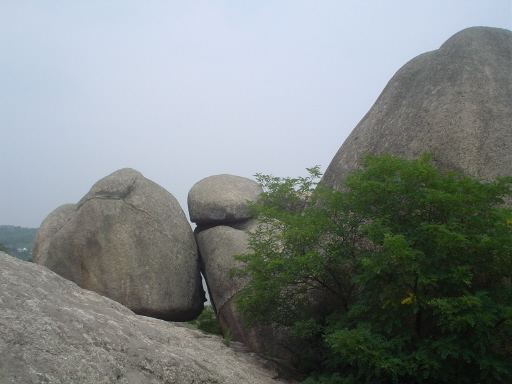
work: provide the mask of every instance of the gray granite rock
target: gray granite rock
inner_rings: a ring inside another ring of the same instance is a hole
[[[38,229],[34,241],[34,246],[32,252],[33,258],[33,262],[42,265],[46,264],[48,257],[48,249],[53,235],[59,231],[72,216],[76,210],[76,204],[64,204],[56,209],[47,216]]]
[[[225,346],[220,338],[179,324],[136,315],[124,306],[105,297],[79,287],[42,266],[22,261],[0,252],[0,383],[99,384],[103,383],[148,384],[200,384],[268,384],[290,382],[279,379],[274,366],[269,361],[250,353]]]
[[[367,152],[375,154],[388,153],[411,159],[427,152],[435,154],[436,165],[445,170],[460,171],[469,176],[485,180],[512,175],[512,31],[485,27],[473,27],[461,31],[450,38],[437,50],[420,55],[403,66],[391,79],[373,106],[344,142],[324,174],[323,180],[326,184],[339,187],[346,175],[356,169],[358,160]]]
[[[202,268],[209,291],[212,302],[217,311],[221,312],[226,303],[232,299],[246,283],[248,281],[238,278],[229,279],[228,273],[231,268],[241,268],[243,263],[235,260],[232,256],[247,253],[249,236],[247,231],[236,229],[229,226],[218,225],[201,231],[196,232],[196,238],[201,258]]]
[[[188,196],[188,208],[191,221],[198,224],[221,224],[241,222],[251,218],[248,208],[247,201],[257,201],[260,195],[263,191],[260,185],[255,181],[242,177],[224,174],[207,177],[197,182],[190,190]]]
[[[76,206],[75,212],[68,215],[64,224],[56,231],[43,230],[37,237],[43,246],[35,255],[34,260],[82,287],[102,294],[127,306],[136,313],[172,321],[187,321],[196,317],[203,309],[204,293],[202,288],[196,244],[192,230],[184,213],[176,199],[162,187],[149,180],[133,169],[121,169],[97,182]],[[60,219],[53,220],[54,213],[47,220],[61,223]]]
[[[230,278],[228,274],[231,269],[243,267],[243,263],[235,260],[233,256],[248,252],[249,233],[255,230],[258,225],[256,221],[250,221],[234,225],[235,227],[221,225],[201,230],[200,226],[196,232],[196,238],[202,263],[202,269],[208,288],[212,304],[224,333],[230,332],[232,339],[243,343],[254,351],[284,359],[292,358],[290,354],[283,345],[290,340],[285,329],[271,326],[264,326],[248,327],[244,325],[244,317],[238,311],[234,299],[247,282],[245,278],[238,277]]]

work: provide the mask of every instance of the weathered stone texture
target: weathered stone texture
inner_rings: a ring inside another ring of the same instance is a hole
[[[233,298],[247,282],[245,279],[237,278],[229,278],[228,273],[231,268],[240,268],[243,264],[232,257],[235,255],[247,253],[249,236],[248,232],[236,229],[229,226],[214,226],[214,227],[201,231],[196,234],[196,238],[202,262],[202,267],[209,290],[212,301],[217,311],[221,316],[224,305]]]
[[[254,351],[282,358],[288,358],[292,356],[284,348],[282,344],[287,341],[288,335],[285,330],[276,326],[263,326],[247,327],[244,323],[244,316],[239,313],[234,300],[239,292],[247,283],[247,279],[239,277],[229,278],[229,271],[234,268],[238,269],[243,267],[243,263],[235,260],[233,256],[247,253],[249,249],[249,233],[255,230],[259,224],[253,220],[247,222],[234,224],[234,227],[221,225],[201,230],[196,230],[196,238],[202,262],[202,269],[208,287],[211,300],[224,333],[230,332],[232,339],[243,343]]]
[[[346,175],[356,169],[358,160],[367,152],[375,154],[388,153],[411,159],[427,152],[434,154],[436,163],[441,169],[462,172],[467,175],[485,180],[512,175],[512,32],[504,29],[481,27],[473,27],[461,31],[450,38],[437,50],[420,55],[403,66],[389,82],[373,106],[344,142],[324,174],[323,181],[338,188]]]
[[[79,287],[42,266],[22,261],[0,252],[0,377],[0,383],[104,384],[108,383],[133,384],[189,384],[193,383],[212,384],[238,384],[242,383],[261,384],[282,383],[271,363],[255,355],[225,346],[219,337],[205,334],[189,327],[137,315],[120,304],[105,297]]]
[[[64,204],[56,209],[47,216],[38,229],[34,241],[34,246],[32,251],[33,257],[33,262],[38,264],[45,265],[48,258],[48,248],[55,233],[59,231],[72,216],[76,210],[76,204]]]
[[[224,174],[207,177],[197,182],[190,190],[188,196],[188,208],[191,221],[198,224],[221,224],[241,222],[251,218],[248,208],[248,201],[256,201],[263,191],[261,186],[254,181],[243,177]]]
[[[172,321],[186,321],[195,318],[203,309],[204,293],[202,289],[196,243],[190,226],[183,211],[174,197],[162,187],[144,177],[134,169],[121,169],[97,182],[76,206],[75,211],[56,232],[37,237],[47,237],[43,255],[36,252],[35,260],[82,287],[100,293],[125,305],[137,313]]]

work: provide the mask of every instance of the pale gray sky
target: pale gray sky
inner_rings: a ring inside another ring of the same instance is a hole
[[[465,28],[479,25],[512,29],[512,0],[408,0],[266,1],[262,0],[214,1],[136,1],[118,0],[100,1],[0,0],[0,124],[1,150],[0,224],[37,227],[52,210],[65,203],[76,203],[97,180],[121,168],[132,167],[173,193],[187,213],[186,197],[193,184],[205,177],[223,173],[251,177],[257,172],[282,176],[304,175],[304,168],[320,164],[324,171],[345,138],[366,113],[394,73],[414,56],[437,48],[452,35]]]

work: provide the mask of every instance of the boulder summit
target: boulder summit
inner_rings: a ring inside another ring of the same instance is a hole
[[[487,180],[512,175],[512,32],[504,29],[481,27],[473,27],[461,31],[450,38],[437,50],[420,55],[408,62],[394,75],[369,111],[346,139],[325,172],[323,180],[326,184],[339,187],[346,175],[357,168],[357,161],[367,152],[374,154],[390,153],[410,160],[426,152],[434,154],[437,166],[444,170],[459,171],[471,177]]]

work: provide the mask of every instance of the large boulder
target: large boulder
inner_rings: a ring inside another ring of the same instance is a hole
[[[136,315],[125,307],[105,297],[81,288],[44,267],[19,260],[0,252],[0,363],[0,383],[43,383],[66,384],[70,383],[181,384],[199,383],[208,384],[266,384],[283,383],[272,363],[256,355],[226,346],[219,337],[207,334],[178,324]]]
[[[427,152],[434,154],[436,163],[441,169],[462,172],[467,175],[485,180],[512,175],[512,32],[504,29],[481,27],[473,27],[461,31],[450,38],[437,50],[420,55],[403,66],[389,82],[373,106],[344,142],[324,174],[323,182],[339,188],[345,176],[357,168],[357,162],[367,151],[374,154],[389,153],[411,159]]]
[[[204,293],[202,288],[196,244],[192,230],[184,213],[176,199],[166,190],[133,169],[121,169],[97,182],[75,207],[72,213],[69,208],[52,213],[43,223],[35,245],[34,261],[47,267],[82,287],[102,294],[127,306],[136,313],[173,321],[187,321],[193,319],[203,310]]]
[[[190,220],[197,224],[221,224],[242,222],[250,219],[251,215],[248,209],[248,201],[255,202],[263,191],[261,186],[257,182],[243,177],[223,174],[211,176],[201,180],[194,185],[189,192],[188,197],[188,205]]]
[[[237,277],[231,278],[229,274],[230,270],[243,268],[243,263],[234,259],[234,255],[246,254],[249,250],[249,233],[255,230],[258,224],[255,220],[226,227],[221,225],[209,228],[196,230],[196,238],[201,258],[203,274],[207,284],[211,301],[224,334],[230,334],[232,339],[243,343],[254,351],[283,359],[291,359],[291,354],[285,348],[284,344],[289,341],[289,336],[285,329],[274,326],[260,326],[248,327],[244,322],[244,316],[240,314],[235,303],[235,298],[240,291],[248,282],[246,278]]]
[[[250,202],[256,202],[263,191],[262,187],[254,181],[243,177],[228,175],[216,175],[201,180],[191,188],[188,197],[189,214],[192,221],[197,223],[195,234],[201,262],[201,268],[217,318],[225,335],[229,334],[232,339],[243,343],[254,351],[284,359],[289,359],[293,356],[283,345],[289,341],[289,335],[285,329],[275,326],[247,326],[235,303],[236,296],[248,281],[244,278],[230,278],[229,270],[243,268],[243,264],[235,260],[233,256],[249,252],[249,234],[257,228],[258,223],[254,220],[248,208]]]
[[[216,311],[220,316],[221,324],[224,328],[228,328],[228,324],[222,321],[222,313],[225,306],[240,290],[247,282],[247,280],[239,277],[230,279],[229,274],[230,269],[239,269],[243,267],[243,263],[235,260],[233,256],[247,253],[248,249],[249,232],[244,230],[235,228],[228,226],[219,225],[201,230],[196,230],[196,239],[201,259],[201,268],[207,284],[211,301]],[[255,224],[251,222],[248,229],[249,230],[253,229]]]

